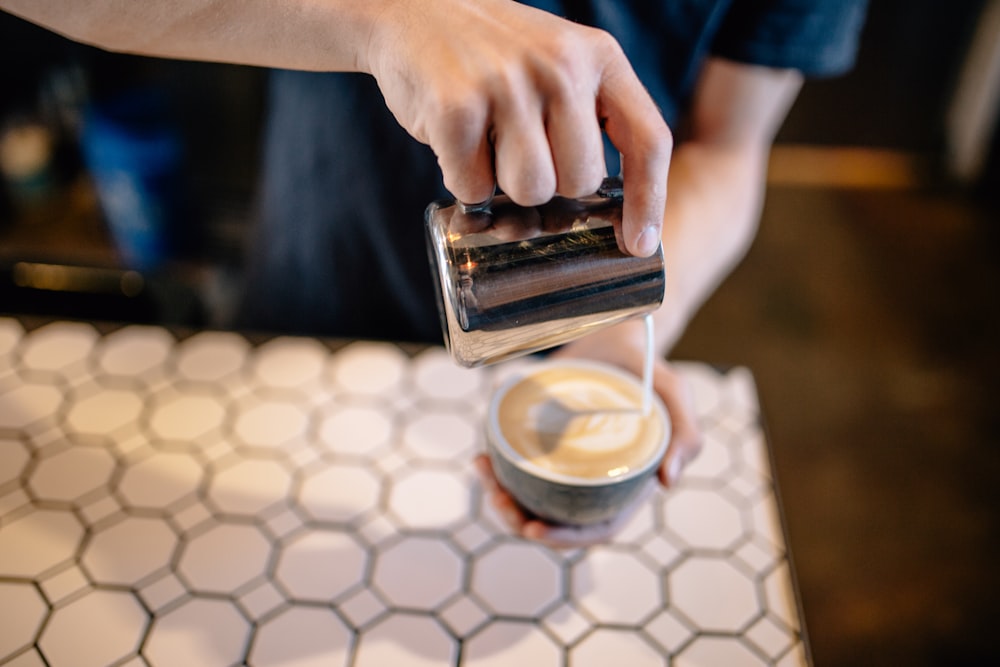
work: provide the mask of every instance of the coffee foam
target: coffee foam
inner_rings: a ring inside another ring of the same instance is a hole
[[[553,472],[574,477],[591,478],[617,477],[643,466],[655,455],[665,436],[665,425],[661,415],[656,409],[643,416],[641,387],[638,383],[600,369],[586,366],[552,366],[533,373],[510,387],[499,404],[497,415],[500,429],[511,447],[530,462]]]

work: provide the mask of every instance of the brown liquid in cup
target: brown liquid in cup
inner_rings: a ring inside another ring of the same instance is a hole
[[[652,410],[643,416],[640,384],[597,369],[553,367],[536,372],[512,386],[502,398],[498,412],[499,428],[512,448],[527,460],[544,469],[567,476],[590,479],[618,477],[647,464],[664,439],[665,426],[658,411]]]

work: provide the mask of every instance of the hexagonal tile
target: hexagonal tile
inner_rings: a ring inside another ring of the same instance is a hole
[[[603,667],[614,664],[634,666],[642,666],[667,665],[666,657],[632,630],[605,628],[599,628],[586,637],[569,651],[569,662],[576,667]]]
[[[746,430],[741,436],[740,440],[742,456],[748,467],[754,471],[763,479],[770,480],[772,474],[770,460],[766,441],[763,433],[759,427]]]
[[[12,481],[19,479],[30,457],[27,446],[22,440],[13,438],[0,438],[0,486]]]
[[[373,567],[372,584],[380,590],[391,605],[405,608],[432,609],[460,591],[464,573],[463,563],[457,554],[436,538],[412,536],[404,538],[378,554]]]
[[[24,367],[39,370],[56,371],[82,362],[86,359],[98,337],[97,333],[92,326],[83,323],[57,322],[38,328],[23,339],[21,350],[21,362]]]
[[[342,464],[329,466],[312,474],[303,481],[297,501],[307,513],[315,519],[342,522],[350,521],[375,507],[380,493],[380,480],[366,466]]]
[[[768,609],[789,627],[795,630],[799,630],[799,622],[794,591],[792,587],[792,578],[788,562],[784,562],[767,575],[764,581],[764,590]]]
[[[359,639],[353,667],[384,667],[388,665],[405,665],[415,667],[429,667],[447,664],[454,664],[457,651],[456,643],[439,624],[430,618],[410,615],[390,614],[362,633]]]
[[[62,404],[63,398],[62,394],[57,388],[47,384],[41,384],[29,382],[25,382],[5,392],[0,391],[0,428],[22,429],[44,418],[52,417]]]
[[[148,620],[146,612],[132,594],[123,592],[103,590],[92,590],[85,595],[53,611],[38,641],[38,645],[49,664],[102,667],[116,662],[136,652],[142,640]]]
[[[687,488],[668,495],[664,508],[664,513],[667,526],[692,548],[717,549],[725,549],[738,541],[744,532],[740,511],[717,492]]]
[[[391,509],[405,525],[414,528],[441,528],[460,521],[469,515],[471,504],[471,491],[470,484],[447,472],[430,469],[408,469],[401,474],[393,481],[389,499]]]
[[[209,484],[208,497],[221,512],[253,516],[276,504],[285,500],[291,485],[291,475],[283,466],[273,460],[243,459],[234,465],[215,474]]]
[[[626,544],[643,543],[645,537],[651,538],[658,533],[656,512],[653,502],[644,502],[635,508],[620,529],[615,533],[615,542]],[[651,494],[657,494],[660,489],[654,489]]]
[[[658,576],[631,553],[599,548],[592,550],[587,557],[574,565],[571,572],[571,585],[573,594],[579,606],[602,623],[638,624],[662,604],[662,584]]]
[[[145,578],[168,566],[177,543],[177,537],[164,520],[141,517],[128,517],[120,522],[103,529],[94,534],[83,553],[81,560],[82,565],[96,582],[101,583],[133,586]]]
[[[216,382],[240,370],[249,353],[250,347],[248,342],[238,334],[226,332],[201,332],[187,339],[178,344],[174,352],[174,358],[178,374],[187,379],[206,382]]]
[[[218,524],[197,536],[184,546],[178,565],[178,572],[187,579],[195,590],[223,593],[230,593],[265,573],[271,549],[270,543],[256,527],[246,525]]]
[[[353,636],[351,632],[330,609],[316,608],[289,608],[264,623],[257,629],[248,661],[256,667],[284,667],[291,665],[298,667],[331,667],[348,664]]]
[[[0,582],[0,599],[3,603],[0,607],[0,627],[4,628],[0,635],[0,662],[34,642],[35,637],[48,611],[47,605],[35,587],[26,583]]]
[[[693,558],[682,563],[668,574],[669,597],[672,607],[683,614],[701,629],[711,632],[733,632],[739,630],[760,612],[754,583],[723,558]]]
[[[154,509],[162,509],[196,492],[203,474],[202,466],[189,454],[173,452],[157,452],[151,456],[131,464],[125,470],[118,484],[118,490],[128,505],[135,507]]]
[[[219,427],[225,418],[226,409],[217,396],[188,394],[174,397],[154,407],[149,418],[149,425],[154,435],[167,440],[191,441]]]
[[[298,403],[276,400],[266,400],[249,406],[238,413],[234,427],[235,432],[247,445],[268,448],[284,448],[286,444],[304,435],[308,422],[308,415]]]
[[[250,632],[248,623],[231,602],[215,599],[192,598],[153,620],[143,651],[144,655],[151,667],[189,667],[193,665],[229,665],[241,663]]]
[[[783,530],[776,500],[773,494],[769,489],[754,501],[750,514],[754,531],[777,548],[783,550],[784,546]]]
[[[283,546],[277,562],[275,579],[294,599],[325,602],[329,602],[362,582],[366,568],[368,556],[364,548],[347,534],[332,531],[314,530]]]
[[[66,417],[67,429],[83,434],[98,435],[108,435],[128,424],[136,421],[141,412],[143,405],[141,396],[133,391],[103,389],[92,395],[82,398],[74,403]]]
[[[29,488],[39,499],[61,501],[72,501],[89,492],[102,487],[108,482],[116,464],[113,458],[106,450],[92,447],[70,447],[52,456],[42,459],[32,473],[28,483]]]
[[[463,652],[463,667],[508,667],[512,665],[529,665],[533,667],[560,667],[565,664],[562,650],[535,623],[508,621],[492,621],[482,630],[466,640]]]
[[[699,637],[688,646],[677,656],[673,663],[678,667],[702,667],[706,665],[728,665],[744,667],[761,667],[768,664],[737,639],[725,637]]]
[[[472,590],[485,604],[499,615],[535,617],[562,596],[562,573],[556,563],[548,557],[545,550],[531,543],[517,542],[504,542],[478,556],[473,564],[472,577]]]
[[[452,413],[437,413],[429,411],[423,411],[403,427],[403,442],[415,454],[424,459],[447,461],[466,461],[479,443],[480,431],[469,420],[458,414]]]
[[[371,396],[383,396],[399,388],[404,378],[408,361],[406,356],[397,346],[387,343],[355,342],[339,350],[331,362],[330,373],[334,382],[346,391],[355,394]]]
[[[483,389],[482,375],[478,370],[465,368],[457,365],[443,349],[434,347],[427,350],[413,360],[414,381],[421,392],[428,397],[452,400],[474,400]]]
[[[317,341],[305,338],[280,337],[267,342],[256,349],[253,358],[253,370],[255,375],[263,384],[278,387],[294,387],[318,380],[328,357],[328,350]]]
[[[130,376],[138,376],[162,365],[171,353],[175,341],[165,329],[157,327],[132,325],[107,335],[102,341],[97,356],[97,366],[103,371],[111,375]]]
[[[392,416],[384,411],[376,408],[355,406],[339,406],[322,420],[319,430],[319,437],[326,449],[338,454],[350,454],[367,455],[375,452],[389,443],[392,432]]]
[[[83,535],[83,529],[72,513],[52,510],[36,510],[31,513],[3,525],[0,529],[0,572],[9,577],[36,577],[52,567],[72,558]]]

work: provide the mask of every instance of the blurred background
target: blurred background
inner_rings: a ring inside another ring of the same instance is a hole
[[[1000,131],[1000,1],[872,0],[857,67],[847,77],[808,82],[783,129],[773,155],[760,233],[747,258],[699,313],[674,353],[679,358],[750,367],[758,383],[812,650],[816,665],[1000,665],[996,640],[1000,515],[1000,381],[1000,298]],[[223,326],[229,317],[254,198],[265,73],[249,68],[112,55],[78,45],[0,13],[0,313],[159,323],[186,327]]]

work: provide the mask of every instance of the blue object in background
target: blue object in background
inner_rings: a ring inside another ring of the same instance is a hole
[[[99,200],[111,233],[124,262],[130,269],[155,270],[176,251],[179,242],[181,221],[182,142],[179,131],[170,120],[166,95],[155,89],[134,89],[90,103],[84,113],[81,139],[83,157],[94,182]]]

